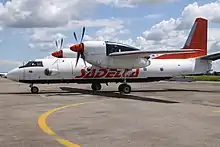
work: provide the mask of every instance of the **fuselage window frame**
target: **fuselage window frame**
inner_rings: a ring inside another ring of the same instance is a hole
[[[34,67],[43,67],[43,62],[41,61],[30,61],[24,65],[19,67],[20,68]]]
[[[134,48],[134,47],[121,44],[114,43],[112,42],[107,42],[106,40],[106,54],[107,56],[112,53],[116,52],[120,52],[133,51],[138,51],[139,49],[138,48]]]

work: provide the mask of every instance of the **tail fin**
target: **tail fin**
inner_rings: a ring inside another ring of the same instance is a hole
[[[206,55],[207,53],[207,32],[208,24],[206,19],[201,18],[197,18],[195,21],[195,22],[191,30],[189,35],[183,48],[184,49],[201,49],[203,51],[203,55]]]
[[[197,18],[194,23],[191,30],[189,35],[183,48],[181,49],[199,49],[202,51],[198,51],[193,53],[186,53],[172,54],[162,55],[155,58],[157,59],[179,59],[196,58],[202,56],[208,55],[207,54],[207,38],[208,24],[208,20],[207,20],[203,18]]]

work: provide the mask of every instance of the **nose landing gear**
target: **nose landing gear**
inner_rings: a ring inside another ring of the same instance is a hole
[[[39,92],[39,88],[37,86],[33,86],[33,84],[32,84],[28,87],[31,87],[31,92],[35,94],[37,94]]]

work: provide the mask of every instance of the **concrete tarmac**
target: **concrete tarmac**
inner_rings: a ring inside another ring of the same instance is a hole
[[[117,92],[118,84],[110,83],[108,87],[104,84],[102,91],[93,94],[89,84],[82,85],[72,84],[37,85],[40,89],[40,94],[31,94],[29,85],[16,83],[5,79],[0,79],[0,147],[64,147],[72,147],[146,147],[220,147],[220,132],[219,128],[220,120],[220,83],[214,82],[159,82],[130,84],[132,87],[132,93],[128,95],[122,96]]]

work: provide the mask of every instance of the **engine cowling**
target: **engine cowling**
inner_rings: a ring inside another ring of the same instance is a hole
[[[77,57],[77,53],[72,51],[68,48],[64,49],[62,49],[58,51],[56,51],[51,54],[53,57],[60,58],[76,58]]]

